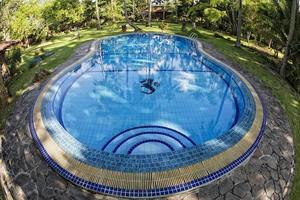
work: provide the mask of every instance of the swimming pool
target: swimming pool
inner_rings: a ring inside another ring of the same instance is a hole
[[[137,33],[108,37],[95,42],[91,53],[53,76],[41,91],[33,108],[30,123],[31,132],[42,154],[50,165],[62,176],[72,182],[87,189],[112,195],[128,197],[154,197],[168,195],[189,190],[208,183],[224,175],[244,162],[256,148],[262,136],[265,118],[261,101],[255,90],[247,80],[237,72],[204,52],[199,42],[182,36],[151,33]]]

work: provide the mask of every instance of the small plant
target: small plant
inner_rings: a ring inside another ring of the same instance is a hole
[[[35,73],[33,78],[33,82],[38,82],[45,79],[47,77],[51,74],[48,70],[44,69],[41,69],[39,70]]]
[[[214,35],[214,37],[219,38],[224,38],[223,35],[217,32],[215,32]]]
[[[116,24],[114,22],[111,26],[111,27],[113,31],[114,32],[120,27]]]
[[[159,27],[162,31],[162,32],[168,28],[168,25],[166,23],[165,24],[163,20],[159,25]]]
[[[39,56],[40,54],[40,50],[36,50],[34,53],[35,56]]]
[[[126,32],[127,31],[127,27],[125,23],[124,25],[121,26],[122,32]]]
[[[39,56],[38,56],[34,58],[29,62],[28,67],[28,68],[32,68],[39,64],[42,60],[43,59]]]
[[[11,73],[12,74],[16,73],[17,69],[17,68],[21,62],[22,60],[22,52],[21,48],[17,46],[13,48],[9,51],[7,56],[9,65],[9,69]]]
[[[33,53],[35,54],[33,55],[38,56],[42,54],[45,53],[45,49],[42,47],[40,48]]]

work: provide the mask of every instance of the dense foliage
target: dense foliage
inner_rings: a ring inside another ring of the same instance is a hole
[[[188,24],[191,24],[192,29],[196,30],[198,26],[212,30],[237,36],[237,42],[236,46],[242,46],[241,38],[248,42],[252,41],[258,45],[267,46],[274,52],[274,61],[282,60],[276,63],[278,72],[284,77],[287,78],[296,89],[300,89],[300,64],[299,55],[300,43],[299,0],[125,0],[15,0],[0,0],[0,11],[1,15],[0,28],[0,40],[20,39],[25,46],[51,38],[56,33],[72,31],[87,27],[97,27],[99,30],[103,24],[112,24],[115,29],[121,29],[121,23],[125,21],[137,31],[139,30],[135,23],[144,23],[151,27],[151,21],[163,21],[162,26],[163,28],[166,22],[182,23],[182,30],[186,30]]]

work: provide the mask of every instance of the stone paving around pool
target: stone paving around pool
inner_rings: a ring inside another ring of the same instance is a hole
[[[172,200],[215,199],[219,200],[224,199],[287,199],[291,187],[294,174],[294,153],[293,140],[288,122],[277,99],[274,98],[269,90],[263,87],[260,81],[255,79],[248,73],[242,70],[238,65],[227,60],[210,45],[204,43],[204,50],[218,59],[241,72],[256,88],[261,95],[267,107],[267,124],[264,137],[255,153],[245,165],[238,168],[228,175],[208,185],[192,191],[167,198]],[[5,137],[1,139],[0,146],[0,179],[4,194],[9,199],[19,200],[28,199],[116,199],[116,198],[88,192],[68,182],[54,172],[47,164],[41,156],[32,139],[28,126],[28,114],[39,88],[39,84],[34,84],[29,91],[22,95],[15,104],[14,109],[10,117],[7,121],[7,125],[5,131]],[[71,58],[65,63],[59,66],[58,70],[69,65],[79,59],[88,52],[91,42],[87,42],[76,49]]]

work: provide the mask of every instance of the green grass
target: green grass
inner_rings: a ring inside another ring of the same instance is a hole
[[[262,81],[263,85],[271,90],[274,96],[279,100],[287,115],[293,131],[294,138],[294,142],[296,146],[296,159],[300,160],[300,122],[300,96],[289,86],[287,82],[281,79],[280,77],[269,72],[267,68],[269,64],[264,56],[257,50],[253,50],[252,47],[256,47],[254,43],[247,44],[244,42],[242,43],[252,48],[245,47],[239,48],[234,48],[234,37],[223,34],[226,39],[214,37],[214,33],[203,29],[198,29],[202,37],[201,39],[211,44],[229,59],[241,65],[245,69]],[[89,40],[109,35],[117,34],[117,31],[112,31],[110,27],[105,27],[104,29],[99,31],[93,29],[81,30],[81,40],[73,39],[75,33],[71,33],[58,36],[47,42],[33,46],[25,50],[23,57],[24,62],[22,64],[19,69],[24,72],[17,75],[13,80],[9,86],[11,93],[15,96],[21,95],[32,82],[33,76],[34,73],[41,69],[51,70],[56,66],[68,59],[78,45]],[[46,59],[38,66],[28,70],[28,61],[34,57],[34,52],[42,47],[47,51],[55,51],[54,55]],[[297,199],[300,195],[300,165],[298,161],[296,168],[296,175],[291,196],[291,199]],[[168,28],[165,32],[185,35],[187,33],[182,33],[179,25],[169,23]],[[154,31],[161,32],[156,23],[154,23],[153,27],[140,26],[145,31]]]
[[[262,81],[263,85],[271,90],[274,96],[278,99],[286,114],[289,120],[290,125],[291,125],[294,138],[294,142],[296,149],[296,160],[300,160],[300,104],[299,106],[300,99],[300,95],[293,90],[287,82],[278,76],[273,74],[266,68],[268,64],[264,57],[258,52],[248,48],[244,47],[240,49],[234,47],[234,42],[222,39],[210,37],[207,37],[206,41],[210,43],[230,60],[231,60],[239,64],[245,69]],[[296,174],[292,191],[290,199],[298,199],[300,195],[300,165],[298,161],[296,164]],[[198,30],[203,34],[205,34],[202,30]]]
[[[51,40],[41,44],[33,46],[25,50],[25,51],[22,57],[23,61],[19,68],[18,68],[21,73],[14,77],[9,86],[9,89],[13,96],[17,96],[23,93],[26,89],[32,82],[34,74],[41,69],[51,70],[59,64],[63,63],[66,60],[71,56],[75,48],[79,45],[87,41],[109,35],[115,34],[118,32],[110,31],[109,28],[103,30],[97,31],[93,29],[85,30],[81,30],[81,39],[74,39],[74,33],[65,34],[55,37]],[[33,68],[29,68],[29,61],[33,59],[35,55],[35,52],[39,50],[41,47],[46,51],[51,51],[55,52],[55,54],[43,60],[40,64]]]

